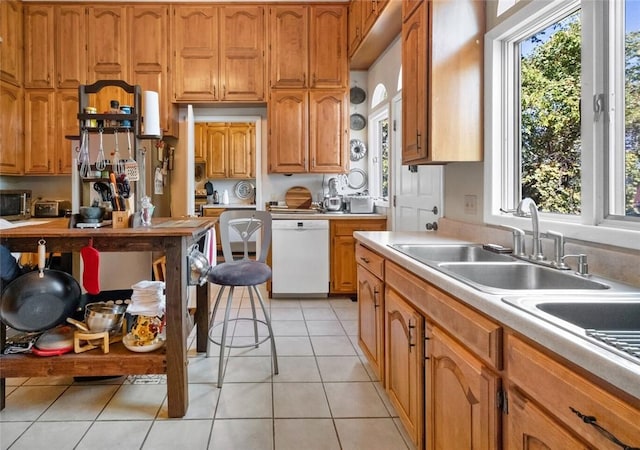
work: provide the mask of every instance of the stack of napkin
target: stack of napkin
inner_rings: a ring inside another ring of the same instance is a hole
[[[164,293],[165,285],[164,281],[153,281],[143,280],[132,286],[133,292],[131,298],[131,302],[127,309],[127,313],[140,316],[161,317],[164,315],[166,306],[166,298]]]

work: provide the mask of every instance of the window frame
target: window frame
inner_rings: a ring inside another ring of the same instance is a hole
[[[382,196],[382,184],[380,164],[379,160],[381,156],[381,149],[379,145],[380,140],[379,123],[385,119],[389,122],[389,146],[392,147],[391,138],[392,140],[392,128],[390,108],[389,103],[386,102],[381,104],[369,114],[368,121],[368,135],[369,147],[368,151],[369,155],[368,162],[369,194],[375,198],[375,203],[377,206],[388,207],[390,204],[390,198],[392,195],[391,158],[389,158],[389,172],[388,195],[386,199]]]
[[[525,5],[485,34],[485,146],[484,183],[484,220],[487,224],[510,226],[531,230],[531,219],[515,217],[503,211],[515,208],[519,200],[513,182],[519,171],[516,161],[515,141],[518,133],[511,119],[519,107],[516,103],[516,91],[517,71],[515,42],[521,39],[579,7],[581,11],[583,40],[582,53],[583,68],[581,95],[582,122],[581,127],[582,153],[581,214],[577,216],[543,213],[539,214],[541,231],[553,230],[563,233],[567,238],[636,249],[640,249],[640,223],[613,217],[604,217],[611,201],[606,184],[612,175],[615,155],[607,156],[605,151],[593,149],[614,149],[613,139],[621,121],[624,130],[623,113],[616,113],[615,89],[621,87],[613,84],[615,69],[617,43],[608,41],[608,47],[595,40],[595,36],[603,36],[614,23],[616,15],[608,2],[553,0],[545,3],[533,2]],[[596,121],[593,104],[594,95],[603,93],[605,97],[605,111]],[[596,64],[595,61],[609,61],[609,64]],[[610,67],[607,73],[598,67]],[[607,79],[612,80],[612,85],[607,85]]]

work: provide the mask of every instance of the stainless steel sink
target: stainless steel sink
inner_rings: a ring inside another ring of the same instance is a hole
[[[566,321],[584,329],[640,331],[640,301],[623,302],[614,300],[610,301],[603,301],[585,302],[581,301],[561,302],[542,302],[536,305],[536,308],[559,319]]]
[[[482,291],[492,293],[496,292],[501,293],[510,290],[603,290],[611,288],[608,284],[579,276],[567,271],[558,270],[527,263],[513,262],[515,263],[441,263],[437,265],[441,271]]]
[[[477,245],[461,245],[457,244],[445,245],[413,244],[389,244],[390,247],[408,256],[425,263],[454,262],[502,262],[515,261],[515,259],[505,254],[500,254],[486,250]]]

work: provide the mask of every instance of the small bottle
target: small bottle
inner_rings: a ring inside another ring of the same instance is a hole
[[[219,195],[217,190],[213,192],[213,204],[218,204],[220,203],[219,199]]]
[[[223,193],[222,200],[222,204],[227,205],[229,204],[229,195],[228,190],[225,189]]]
[[[110,107],[109,114],[120,114],[119,101],[117,100],[111,100],[110,103]],[[111,121],[108,121],[110,127],[116,127],[120,124],[118,120],[109,120]]]

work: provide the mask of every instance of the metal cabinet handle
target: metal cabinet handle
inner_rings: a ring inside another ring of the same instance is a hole
[[[420,134],[418,130],[416,136],[417,145],[417,149],[420,150],[421,148],[421,132]]]
[[[379,291],[377,287],[375,287],[373,292],[374,296],[374,308],[378,308],[380,306],[378,300],[378,296],[380,292]]]
[[[360,258],[363,262],[367,264],[371,262],[370,261],[367,257],[361,256]]]
[[[412,331],[412,330],[416,328],[416,326],[411,324],[411,320],[409,320],[408,329],[409,336],[408,337],[408,342],[409,352],[411,352],[413,346],[414,347],[415,347],[414,338]]]

